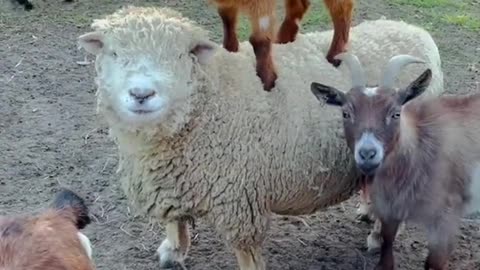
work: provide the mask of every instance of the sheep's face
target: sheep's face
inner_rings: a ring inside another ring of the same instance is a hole
[[[170,117],[178,117],[180,110],[187,110],[189,100],[189,96],[195,92],[195,79],[193,73],[195,66],[207,63],[214,51],[216,45],[206,40],[196,39],[186,33],[181,33],[174,38],[166,36],[165,30],[146,30],[130,31],[119,31],[111,35],[94,32],[80,36],[80,44],[88,51],[96,55],[97,82],[102,101],[106,103],[121,121],[129,125],[144,126],[165,122]]]
[[[372,88],[360,87],[352,88],[347,94],[332,87],[312,82],[311,89],[315,96],[320,100],[324,100],[326,104],[341,107],[342,109],[345,136],[349,147],[353,153],[357,167],[366,175],[373,175],[384,160],[393,150],[399,138],[401,123],[401,111],[404,104],[418,96],[425,91],[429,84],[432,73],[428,69],[406,88],[398,90],[387,88],[378,87]]]

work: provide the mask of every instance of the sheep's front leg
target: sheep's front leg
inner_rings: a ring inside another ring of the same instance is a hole
[[[183,221],[174,221],[166,224],[166,238],[162,243],[157,250],[159,256],[161,268],[172,268],[176,263],[183,264],[184,259],[187,255],[190,245],[190,236],[187,223]]]
[[[238,249],[240,248],[235,249],[235,255],[236,255],[240,270],[262,270],[266,269],[265,261],[264,260],[261,252],[261,248],[259,247],[251,247],[247,249]]]
[[[394,220],[382,220],[381,223],[381,234],[383,241],[381,248],[380,260],[375,269],[378,270],[395,270],[395,263],[393,251],[393,246],[394,242],[399,226],[401,222]]]
[[[345,51],[349,38],[350,27],[352,18],[353,4],[354,0],[323,0],[328,9],[333,23],[334,29],[334,33],[332,41],[327,56],[327,60],[336,67],[340,65],[341,61],[334,59],[336,55]]]
[[[269,91],[274,88],[277,77],[272,55],[272,46],[274,27],[275,19],[273,10],[273,12],[258,16],[251,14],[251,21],[253,32],[249,40],[253,48],[256,58],[256,68],[257,76],[262,80],[264,91]]]
[[[376,220],[375,219],[372,210],[370,196],[369,192],[368,183],[367,184],[368,179],[365,179],[361,185],[360,194],[360,202],[359,206],[357,210],[357,215],[359,215],[360,219],[360,220],[368,222]]]
[[[310,5],[310,0],[285,0],[285,4],[286,14],[285,18],[278,32],[277,37],[277,43],[284,43],[293,42],[295,39],[300,27],[300,23],[304,15],[307,11]]]
[[[239,42],[237,37],[236,30],[238,14],[238,8],[234,6],[219,6],[217,10],[222,20],[224,32],[223,41],[223,45],[225,49],[231,52],[238,52],[239,48]]]

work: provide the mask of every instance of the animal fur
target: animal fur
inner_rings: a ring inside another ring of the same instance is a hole
[[[83,199],[71,191],[63,190],[58,194],[50,208],[36,216],[20,216],[14,217],[0,216],[0,269],[11,270],[91,270],[95,270],[91,258],[91,249],[90,242],[86,236],[78,231],[91,223],[88,214],[88,210],[84,203]]]
[[[294,41],[300,28],[300,23],[310,6],[310,0],[285,0],[285,19],[276,33],[276,0],[209,0],[209,3],[215,3],[217,7],[218,13],[222,20],[224,30],[223,43],[224,48],[231,52],[237,52],[239,47],[239,43],[236,32],[237,22],[238,16],[240,12],[248,14],[252,30],[249,40],[254,50],[256,57],[256,71],[263,84],[264,90],[270,91],[274,87],[277,77],[276,67],[271,55],[272,49],[272,42],[276,42],[282,44]],[[334,33],[330,48],[326,56],[328,61],[336,66],[340,65],[340,61],[334,59],[335,55],[346,50],[346,46],[348,42],[354,2],[353,0],[325,0],[324,2],[330,14],[334,28]]]
[[[377,88],[368,88],[359,83],[347,93],[319,83],[312,83],[312,90],[318,99],[342,108],[344,117],[343,121],[346,141],[355,157],[358,168],[372,178],[371,186],[373,209],[381,221],[381,232],[384,242],[381,249],[381,259],[376,269],[387,270],[394,269],[393,244],[400,222],[407,221],[421,224],[426,228],[429,252],[424,269],[443,270],[448,269],[448,258],[453,249],[461,217],[480,211],[480,138],[478,134],[480,130],[480,93],[463,96],[421,96],[431,82],[431,70],[427,69],[413,81],[398,89],[392,87],[391,80],[402,66],[422,61],[409,56],[400,56],[390,62],[389,67],[399,67],[386,72],[382,83]],[[355,74],[360,72],[352,65]]]
[[[189,248],[189,234],[186,220],[201,218],[211,223],[234,249],[241,269],[265,269],[261,251],[272,213],[294,215],[309,214],[348,199],[358,188],[358,177],[347,147],[342,139],[342,130],[337,114],[319,106],[311,97],[309,82],[320,77],[337,87],[349,87],[348,72],[342,65],[337,69],[327,62],[324,56],[329,47],[331,32],[319,32],[300,35],[294,43],[275,45],[273,56],[279,67],[278,92],[261,92],[262,84],[255,71],[255,55],[247,42],[242,43],[240,53],[231,54],[209,40],[207,32],[179,13],[167,8],[127,7],[93,23],[94,32],[86,33],[79,38],[80,43],[87,51],[96,55],[98,112],[106,119],[119,151],[119,174],[123,189],[139,213],[153,217],[165,224],[167,237],[159,248],[161,266],[170,266],[173,261],[183,261]],[[435,95],[443,90],[443,78],[438,50],[430,35],[420,28],[401,22],[378,20],[363,23],[353,28],[351,35],[351,49],[367,62],[367,72],[373,81],[379,77],[377,66],[399,52],[409,53],[426,59],[436,80],[427,91]],[[411,79],[416,72],[414,66],[402,75],[400,80]],[[143,96],[139,102],[137,95]]]

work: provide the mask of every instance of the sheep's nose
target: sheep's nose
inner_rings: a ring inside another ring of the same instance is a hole
[[[155,95],[155,91],[151,89],[134,88],[129,90],[129,94],[139,103],[141,104],[151,97]]]
[[[377,150],[374,148],[363,148],[359,150],[359,155],[363,161],[369,161],[373,159],[377,154]]]

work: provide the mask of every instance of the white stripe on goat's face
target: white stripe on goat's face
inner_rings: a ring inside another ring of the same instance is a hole
[[[381,142],[377,139],[373,133],[369,132],[364,132],[358,141],[356,141],[354,149],[354,157],[357,165],[364,173],[369,174],[373,174],[383,160],[384,156],[384,148]]]
[[[81,244],[82,244],[82,246],[85,250],[90,260],[92,260],[92,250],[91,243],[87,236],[80,232],[77,233],[77,234]]]
[[[366,87],[363,91],[364,94],[369,97],[375,96],[377,93],[378,87]]]

